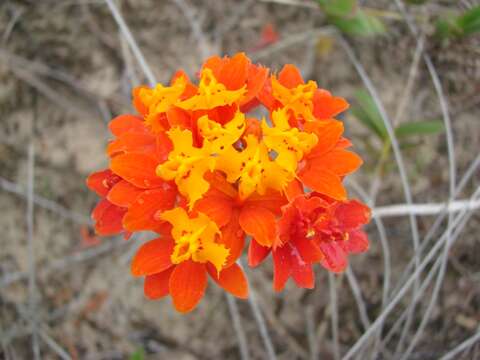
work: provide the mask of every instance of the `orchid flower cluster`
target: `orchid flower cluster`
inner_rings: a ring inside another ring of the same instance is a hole
[[[342,182],[345,176],[355,171],[362,163],[361,158],[347,149],[353,144],[343,136],[343,123],[333,118],[348,108],[348,104],[343,98],[335,97],[312,81],[305,82],[295,66],[286,64],[278,74],[269,74],[269,69],[252,63],[245,54],[239,53],[231,57],[212,56],[202,65],[197,86],[183,71],[177,71],[169,85],[158,84],[153,88],[143,86],[133,89],[133,103],[138,115],[121,115],[110,121],[109,128],[114,137],[107,147],[110,164],[108,169],[90,174],[86,184],[102,198],[92,213],[98,235],[111,235],[123,233],[127,239],[133,232],[148,230],[159,235],[140,247],[132,262],[131,271],[134,276],[145,277],[144,291],[147,298],[157,299],[170,295],[177,310],[185,313],[195,308],[205,293],[208,277],[228,292],[240,298],[248,297],[247,280],[238,260],[246,246],[249,266],[256,267],[272,253],[274,290],[281,292],[290,276],[299,288],[314,288],[313,264],[318,263],[331,272],[341,272],[346,268],[348,254],[367,251],[368,239],[362,228],[370,219],[370,208],[356,200],[349,200]],[[262,109],[269,117],[253,117]]]

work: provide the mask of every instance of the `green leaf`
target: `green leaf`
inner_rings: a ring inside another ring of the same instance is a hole
[[[145,358],[145,352],[143,348],[139,348],[129,356],[129,360],[144,360]]]
[[[480,31],[480,5],[469,10],[459,17],[457,21],[457,25],[462,29],[464,35],[470,35]]]
[[[348,16],[353,12],[357,5],[357,0],[317,0],[320,6],[327,16],[342,17]]]
[[[385,33],[386,29],[383,23],[376,17],[372,15],[368,14],[364,11],[358,10],[353,17],[330,17],[331,23],[337,27],[341,31],[345,33],[350,35],[367,36],[371,36]]]
[[[452,15],[448,15],[441,19],[437,20],[436,25],[436,35],[442,39],[446,39],[471,35],[475,33],[480,32],[480,5],[469,10],[463,14],[459,16]]]
[[[360,90],[355,93],[355,97],[359,106],[354,106],[351,110],[355,117],[356,117],[367,127],[372,131],[383,141],[388,140],[388,134],[383,122],[382,118],[371,96],[364,90]]]
[[[426,121],[420,121],[405,123],[398,126],[395,130],[396,135],[400,138],[403,138],[418,135],[427,135],[436,134],[444,131],[444,125],[442,121],[438,120],[428,120]]]

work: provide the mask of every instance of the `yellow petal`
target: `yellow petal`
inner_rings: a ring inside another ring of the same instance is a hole
[[[246,87],[245,85],[241,88],[237,90],[227,90],[225,86],[217,81],[213,74],[212,70],[206,67],[202,72],[197,94],[186,100],[177,104],[177,106],[186,110],[206,110],[225,105],[229,105],[239,101],[242,98],[246,91]]]
[[[230,252],[223,244],[219,244],[212,242],[207,242],[209,243],[204,243],[202,249],[195,253],[193,257],[193,261],[204,262],[209,262],[213,264],[217,270],[217,272],[220,272],[225,264],[227,259]]]
[[[237,141],[243,133],[245,129],[245,115],[238,110],[233,119],[223,126],[217,122],[209,119],[207,115],[201,117],[198,121],[198,126],[200,133],[204,139],[207,139],[210,143],[212,148],[212,152],[219,154],[227,149]]]

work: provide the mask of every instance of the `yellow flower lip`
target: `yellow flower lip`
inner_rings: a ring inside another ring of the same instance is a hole
[[[237,90],[227,90],[227,88],[216,80],[211,69],[205,67],[202,72],[197,94],[192,97],[177,104],[178,107],[187,110],[198,110],[211,109],[218,106],[230,105],[240,100],[242,96],[246,93],[246,87],[245,85],[241,88]]]
[[[230,252],[225,246],[216,242],[218,236],[220,231],[215,223],[209,217],[202,213],[198,213],[198,217],[190,217],[184,209],[179,207],[163,212],[161,218],[172,225],[172,236],[175,240],[175,244],[171,259],[172,263],[177,264],[186,261],[190,259],[196,262],[201,263],[209,262],[213,264],[219,273],[222,269]]]

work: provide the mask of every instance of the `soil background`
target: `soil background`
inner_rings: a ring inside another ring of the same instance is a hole
[[[145,78],[106,4],[99,0],[0,1],[0,283],[0,359],[33,359],[30,320],[35,315],[41,332],[40,349],[43,360],[61,358],[61,350],[74,359],[240,359],[237,340],[223,291],[210,284],[205,298],[194,312],[185,316],[174,312],[169,299],[154,302],[144,299],[142,280],[131,277],[128,263],[136,248],[153,234],[143,234],[132,242],[114,238],[95,238],[88,215],[98,199],[84,186],[88,173],[106,167],[105,147],[110,136],[106,123],[117,114],[132,112],[130,96],[132,87],[146,82]],[[329,34],[329,23],[314,1],[189,1],[123,0],[116,3],[159,82],[166,83],[178,67],[193,76],[206,55],[245,52],[253,59],[277,71],[286,63],[297,64],[306,78],[355,104],[355,92],[365,87],[337,37]],[[398,124],[413,121],[443,119],[438,97],[423,59],[414,63],[419,36],[412,36],[401,13],[392,1],[360,1],[363,7],[375,11],[388,28],[386,34],[366,38],[351,36],[344,37],[373,83],[390,117]],[[440,43],[434,36],[434,20],[450,12],[460,12],[479,4],[474,1],[430,1],[406,7],[413,16],[425,42],[424,50],[433,61],[449,104],[454,142],[457,182],[480,152],[480,38],[476,35]],[[248,275],[264,316],[278,359],[334,359],[328,273],[318,266],[315,290],[297,289],[291,282],[279,295],[271,289],[272,270],[270,260]],[[410,359],[436,359],[478,331],[480,319],[480,214],[474,213],[450,251],[445,279],[430,321]],[[449,164],[445,132],[435,135],[419,136],[401,144],[414,203],[439,203],[449,200]],[[380,313],[385,267],[378,229],[373,222],[367,228],[371,241],[371,250],[351,259],[351,267],[363,298],[368,319],[372,322]],[[349,137],[366,162],[349,183],[350,194],[357,197],[355,186],[369,190],[376,173],[383,144],[348,111],[342,117]],[[344,355],[365,330],[354,296],[345,275],[335,275],[340,351]],[[390,248],[392,284],[396,284],[413,255],[411,233],[407,215],[382,220]],[[395,161],[392,155],[381,170],[375,207],[406,203]],[[29,260],[27,189],[29,149],[34,149],[34,186],[33,247],[36,287],[33,302],[28,284]],[[252,359],[266,359],[265,349],[248,302],[237,301]],[[430,286],[413,313],[413,330],[419,325],[431,292]],[[384,334],[388,332],[411,299],[410,293],[386,320]],[[466,199],[480,186],[478,169],[457,198]],[[421,239],[432,225],[436,216],[417,217]],[[378,359],[391,359],[399,335],[394,335]],[[480,347],[478,343],[457,357],[463,359],[480,359]],[[279,39],[270,40],[265,34],[270,26]],[[445,222],[432,239],[437,240],[446,228]],[[405,91],[412,68],[411,85]]]

